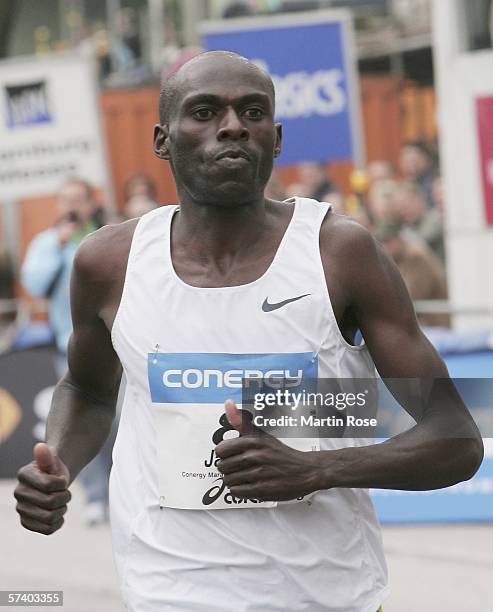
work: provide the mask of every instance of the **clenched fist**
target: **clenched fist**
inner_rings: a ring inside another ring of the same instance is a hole
[[[255,427],[249,420],[242,418],[242,413],[231,399],[225,402],[225,411],[230,425],[240,432],[240,437],[221,441],[216,448],[216,454],[220,459],[216,464],[218,469],[223,475],[224,482],[235,497],[265,501],[283,501],[299,499],[322,488],[321,479],[320,453],[299,451],[284,444],[272,436]]]
[[[70,480],[69,470],[61,460],[55,455],[46,443],[37,443],[34,448],[34,461],[19,470],[17,476],[19,481],[14,493],[17,503],[16,509],[20,516],[21,523],[26,529],[46,535],[50,535],[59,529],[64,523],[64,515],[71,497],[68,487]]]

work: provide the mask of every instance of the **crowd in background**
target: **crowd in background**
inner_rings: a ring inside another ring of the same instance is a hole
[[[297,195],[332,203],[335,212],[351,217],[371,231],[397,265],[413,301],[438,300],[447,300],[444,237],[444,201],[442,180],[433,148],[425,142],[409,142],[404,145],[401,151],[398,168],[394,168],[390,162],[383,160],[371,162],[365,171],[355,171],[352,176],[351,195],[345,195],[332,181],[325,164],[307,163],[300,167],[298,182],[284,186],[275,175],[269,185],[269,195],[278,199],[288,198]],[[450,326],[448,314],[420,314],[419,319],[423,326]]]

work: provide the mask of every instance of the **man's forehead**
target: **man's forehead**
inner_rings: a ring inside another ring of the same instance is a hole
[[[196,60],[183,67],[178,76],[178,88],[181,99],[188,95],[200,92],[218,95],[229,92],[233,85],[241,87],[245,94],[257,92],[270,94],[268,76],[264,74],[252,64],[240,58],[224,56],[208,56]]]

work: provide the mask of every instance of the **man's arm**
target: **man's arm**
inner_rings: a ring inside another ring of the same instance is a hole
[[[336,450],[303,453],[289,448],[270,436],[244,435],[238,439],[223,441],[215,450],[221,460],[217,466],[234,495],[267,500],[287,500],[319,490],[335,487],[385,488],[413,490],[442,488],[472,477],[481,463],[483,450],[480,434],[451,381],[443,361],[420,331],[408,293],[396,268],[367,231],[357,224],[347,221],[336,221],[337,225],[321,235],[321,247],[325,270],[330,279],[329,285],[337,295],[336,309],[342,317],[347,311],[361,330],[380,375],[387,379],[418,379],[423,390],[417,403],[413,402],[402,383],[392,388],[406,409],[418,422],[413,428],[382,444]],[[228,419],[241,431],[241,421],[232,405],[227,405]],[[429,382],[438,381],[428,396]]]
[[[46,442],[70,470],[70,483],[74,480],[79,472],[99,451],[108,437],[115,414],[115,408],[121,376],[121,365],[111,343],[110,333],[99,314],[104,306],[104,281],[93,268],[101,263],[94,260],[93,245],[95,238],[88,240],[78,252],[74,262],[71,285],[71,302],[73,330],[68,349],[68,372],[57,385],[47,423]]]
[[[72,275],[71,294],[73,333],[69,343],[68,358],[69,370],[56,387],[47,424],[46,443],[35,446],[35,461],[21,468],[18,473],[19,483],[15,492],[22,524],[28,529],[47,534],[52,533],[63,524],[62,514],[70,497],[67,488],[79,472],[100,450],[108,436],[115,413],[115,407],[121,375],[121,365],[111,343],[110,332],[100,316],[114,290],[115,279],[123,275],[106,251],[108,244],[116,244],[108,236],[110,229],[106,228],[84,240],[76,256]],[[126,261],[120,263],[120,268]]]
[[[365,447],[341,449],[332,458],[320,455],[323,488],[330,486],[387,488],[411,490],[421,490],[445,487],[472,477],[482,461],[483,447],[478,429],[450,379],[446,367],[441,358],[420,330],[409,295],[396,267],[366,230],[352,224],[346,228],[346,244],[340,248],[346,253],[346,266],[343,282],[349,306],[361,330],[380,376],[384,379],[401,379],[395,384],[391,384],[390,388],[402,405],[418,421],[414,427],[384,443]],[[416,395],[416,384],[420,389]]]

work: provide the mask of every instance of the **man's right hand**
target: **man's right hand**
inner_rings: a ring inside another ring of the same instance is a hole
[[[34,461],[20,469],[17,475],[19,482],[14,492],[17,503],[16,509],[20,516],[21,523],[26,529],[44,534],[49,535],[60,529],[64,522],[63,516],[67,509],[67,504],[71,498],[71,494],[68,489],[70,478],[69,470],[63,462],[55,455],[46,443],[37,443],[34,448]]]

